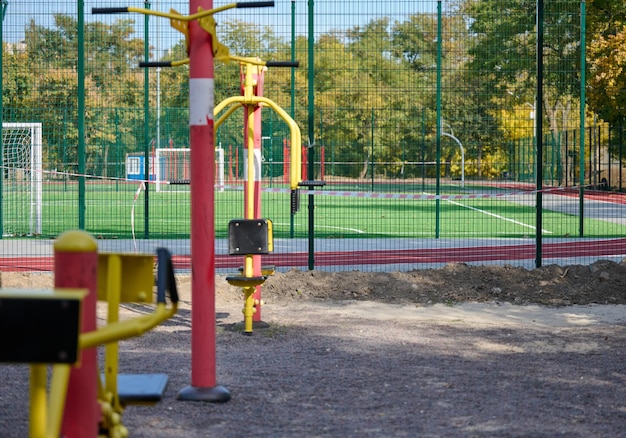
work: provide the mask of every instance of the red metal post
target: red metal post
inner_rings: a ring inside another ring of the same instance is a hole
[[[290,154],[289,147],[290,140],[285,138],[283,141],[283,182],[288,184],[290,180]]]
[[[228,184],[233,184],[233,168],[232,145],[229,145],[228,148]]]
[[[189,26],[189,55],[190,77],[189,81],[190,103],[191,207],[191,269],[192,273],[191,346],[192,365],[191,376],[191,386],[182,389],[177,398],[184,400],[223,402],[230,400],[230,393],[224,388],[216,385],[216,359],[215,286],[215,252],[214,195],[215,173],[214,128],[213,112],[214,108],[214,68],[211,36],[200,25],[197,21],[190,21]],[[206,10],[213,9],[213,0],[190,0],[190,14],[198,13],[199,7]]]
[[[76,230],[66,232],[59,236],[54,245],[54,288],[80,288],[88,290],[88,294],[83,301],[82,309],[81,332],[88,332],[96,330],[97,277],[97,265],[98,261],[97,244],[94,238],[84,231]],[[69,438],[95,438],[98,434],[98,425],[101,415],[99,405],[97,401],[97,381],[98,377],[97,358],[97,351],[94,347],[81,352],[79,364],[71,369],[61,430],[64,437]]]
[[[254,161],[255,163],[254,172],[253,193],[250,193],[249,184],[244,184],[244,209],[246,219],[257,219],[261,218],[261,190],[262,168],[262,124],[261,113],[262,107],[258,104],[254,106],[254,124],[252,128],[253,136]],[[257,322],[261,321],[261,285],[257,285],[254,292],[253,297],[255,304],[255,312],[253,316],[253,321]],[[264,72],[263,67],[259,67],[258,73],[253,75],[256,84],[254,88],[254,95],[259,97],[263,96]],[[257,277],[261,276],[261,255],[253,255],[253,276]],[[250,106],[244,106],[244,129],[245,137],[247,140],[249,130],[248,123]],[[247,206],[252,195],[254,208],[253,207],[252,217],[248,217]],[[242,95],[244,91],[245,74],[241,74]],[[245,180],[248,179],[249,172],[244,172]]]
[[[238,182],[239,178],[239,150],[238,146],[235,150],[235,181]]]
[[[302,170],[302,179],[307,180],[309,176],[307,174],[308,167],[307,162],[308,158],[308,154],[305,147],[303,145],[302,148],[302,160],[301,164]]]

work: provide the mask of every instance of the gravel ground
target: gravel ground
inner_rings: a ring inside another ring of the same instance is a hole
[[[471,268],[460,264],[439,270],[387,274],[298,272],[275,274],[264,286],[263,320],[270,326],[245,337],[241,334],[241,293],[218,277],[217,306],[217,383],[228,388],[232,397],[228,403],[181,402],[176,399],[179,390],[190,384],[190,291],[188,278],[178,278],[182,301],[179,314],[149,334],[120,343],[120,368],[125,373],[165,372],[171,377],[163,400],[155,406],[129,406],[122,419],[134,437],[281,437],[626,437],[626,294],[622,280],[626,275],[623,264],[604,263],[589,267],[550,267],[540,272],[503,268]],[[0,368],[0,438],[28,437],[28,367],[20,365],[5,365]],[[130,316],[146,310],[141,306],[127,305],[122,314]],[[4,287],[11,283],[3,276]]]

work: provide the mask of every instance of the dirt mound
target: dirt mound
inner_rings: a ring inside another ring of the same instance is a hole
[[[465,302],[507,302],[515,304],[538,304],[560,306],[579,304],[626,304],[626,260],[619,263],[602,260],[587,266],[579,265],[564,266],[550,265],[532,270],[508,265],[495,265],[477,266],[455,263],[439,269],[427,269],[404,272],[336,272],[291,270],[286,272],[277,272],[270,276],[262,288],[264,301],[280,303],[292,300],[355,300],[402,304],[432,305],[438,303],[455,304]],[[3,272],[0,276],[0,287],[52,287],[51,274]],[[216,299],[225,301],[240,300],[241,289],[228,285],[223,276],[218,276],[216,282]],[[178,276],[179,285],[186,286],[190,284],[190,276]]]
[[[263,288],[264,300],[364,300],[390,303],[428,305],[439,303],[484,302],[509,302],[515,304],[540,304],[560,306],[576,304],[626,304],[626,262],[599,261],[589,266],[575,265],[565,267],[551,265],[531,270],[505,265],[472,266],[464,264],[452,264],[440,269],[428,269],[402,272],[377,273],[356,271],[348,272],[299,271],[294,270],[283,273],[276,273],[268,279]]]

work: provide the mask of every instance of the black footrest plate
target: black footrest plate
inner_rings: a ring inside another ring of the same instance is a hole
[[[134,404],[153,404],[160,401],[165,391],[168,381],[168,375],[164,374],[118,374],[118,394],[121,405]]]
[[[234,286],[245,287],[253,287],[264,283],[267,277],[263,276],[257,277],[235,276],[226,276],[226,281],[230,284]]]

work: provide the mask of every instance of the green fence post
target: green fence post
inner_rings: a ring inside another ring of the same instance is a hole
[[[85,148],[85,84],[85,70],[84,57],[85,53],[84,34],[84,1],[78,0],[78,20],[77,24],[78,28],[78,55],[77,64],[78,82],[77,86],[78,90],[78,100],[77,104],[78,108],[77,120],[78,128],[78,191],[79,189],[78,198],[78,213],[79,229],[85,230],[85,215],[86,211],[85,188],[86,153]]]
[[[585,93],[586,71],[586,39],[585,35],[586,31],[586,1],[582,0],[580,6],[581,32],[580,36],[581,40],[581,62],[580,73],[581,77],[580,82],[580,134],[579,139],[580,143],[579,160],[580,164],[579,179],[579,236],[584,237],[584,185],[585,163],[585,110],[586,98]]]
[[[309,88],[308,99],[308,171],[307,179],[314,180],[314,150],[313,146],[315,142],[314,133],[314,0],[309,0],[308,5],[308,84]],[[313,270],[315,265],[314,258],[314,196],[311,192],[308,197],[308,237],[309,241],[308,250],[308,269]],[[301,145],[295,145],[295,147],[301,147]]]
[[[422,171],[422,193],[425,193],[425,180],[426,176],[425,157],[426,135],[425,112],[425,108],[421,108],[421,159],[422,165],[421,163]]]
[[[373,107],[371,110],[371,142],[370,146],[371,150],[371,191],[374,192],[375,190],[375,178],[374,173],[375,175],[374,152],[374,139],[375,129],[374,124],[375,120],[374,109]]]
[[[145,184],[144,197],[144,238],[149,240],[149,205],[150,167],[149,114],[149,69],[144,67],[144,158],[144,177],[149,182]],[[148,30],[149,24],[149,14],[144,14],[144,56],[145,62],[149,62],[149,34]],[[150,9],[150,4],[149,0],[145,0],[145,9]],[[155,167],[159,163],[154,163]]]
[[[296,9],[295,0],[291,0],[291,61],[295,63],[295,11]],[[291,82],[290,86],[291,90],[290,103],[290,114],[291,118],[295,120],[295,67],[291,66]],[[294,238],[295,230],[295,213],[293,210],[290,214],[290,238]]]
[[[442,4],[441,0],[438,0],[437,7],[437,59],[436,98],[436,111],[437,115],[436,126],[436,201],[435,238],[439,238],[440,230],[440,189],[441,167],[441,118],[442,116],[441,99],[442,47]]]
[[[542,264],[542,201],[543,179],[543,143],[544,139],[542,134],[543,114],[542,108],[543,96],[543,53],[544,31],[544,5],[543,0],[537,0],[536,10],[537,18],[536,30],[537,34],[536,55],[537,62],[536,68],[537,82],[536,87],[535,122],[535,136],[537,140],[536,153],[536,173],[535,177],[536,181],[536,252],[535,264],[538,269]]]
[[[122,176],[118,168],[119,164],[119,157],[118,155],[121,148],[120,140],[119,127],[119,117],[118,110],[117,106],[114,111],[115,136],[115,169],[114,174],[116,186],[116,192],[119,192],[119,178]]]
[[[619,169],[620,169],[618,177],[619,179],[619,187],[618,191],[621,192],[622,190],[622,169],[623,165],[622,158],[622,150],[624,143],[623,134],[624,136],[624,117],[620,117],[618,127],[619,130],[617,136],[618,136],[619,152],[618,151],[619,159]]]
[[[2,83],[3,85],[3,52],[2,47],[4,46],[3,35],[3,22],[8,4],[7,0],[3,0],[1,4],[0,31],[0,96],[2,96],[3,90]],[[0,169],[0,193],[0,241],[3,237],[4,232],[3,229],[3,189],[4,169]],[[0,147],[0,168],[4,162],[3,149],[4,148]],[[0,119],[4,120],[3,113],[3,105],[1,97],[0,99]],[[0,123],[0,141],[3,136],[2,123]]]

